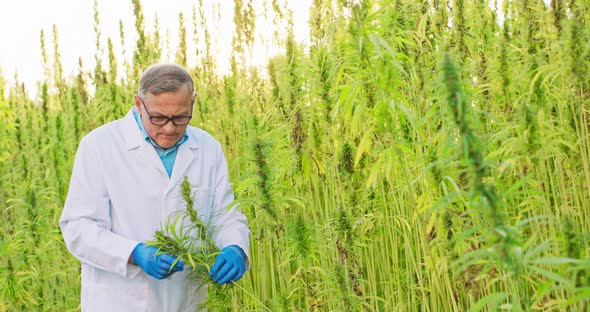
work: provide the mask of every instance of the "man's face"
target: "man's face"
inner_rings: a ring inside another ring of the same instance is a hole
[[[171,120],[162,126],[154,125],[150,120],[150,115],[153,117],[167,117],[171,118],[177,116],[188,116],[192,115],[192,95],[187,86],[183,86],[174,92],[165,92],[155,95],[148,93],[143,98],[143,106],[141,98],[138,96],[135,97],[136,110],[140,113],[143,125],[151,139],[162,148],[166,149],[171,147],[179,141],[183,136],[188,125],[175,125]]]

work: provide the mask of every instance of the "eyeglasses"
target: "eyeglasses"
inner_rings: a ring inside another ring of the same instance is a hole
[[[171,117],[161,116],[152,116],[147,109],[143,100],[139,95],[137,95],[145,109],[145,110],[149,117],[150,121],[153,125],[159,126],[163,126],[166,125],[170,120],[175,125],[187,125],[192,118],[192,115],[186,116],[175,116]]]

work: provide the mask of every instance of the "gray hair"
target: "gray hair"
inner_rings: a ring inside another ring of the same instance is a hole
[[[187,70],[180,66],[175,64],[156,64],[151,66],[142,73],[140,80],[139,91],[138,95],[142,97],[148,94],[157,95],[164,92],[175,92],[183,86],[187,86],[192,96],[191,99],[194,100],[196,94],[194,92],[194,82]]]

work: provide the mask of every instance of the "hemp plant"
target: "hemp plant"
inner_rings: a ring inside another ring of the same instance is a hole
[[[189,277],[206,277],[209,283],[213,281],[208,277],[209,271],[214,262],[219,250],[213,241],[212,236],[214,229],[211,223],[211,216],[200,215],[195,208],[195,199],[194,195],[198,196],[198,190],[193,193],[193,188],[190,184],[187,177],[185,177],[180,188],[182,197],[186,205],[184,210],[180,210],[171,214],[161,230],[157,231],[154,235],[154,240],[149,242],[150,245],[159,248],[159,253],[169,253],[179,257],[171,266],[171,270],[178,261],[183,260],[186,264],[190,264],[191,270]]]
[[[262,307],[268,310],[263,304],[244,289],[235,283],[224,285],[217,284],[209,274],[210,270],[213,265],[220,250],[213,241],[213,235],[216,230],[215,226],[212,222],[214,215],[201,213],[195,201],[198,197],[197,192],[185,176],[180,188],[181,195],[185,204],[185,209],[176,211],[170,215],[161,230],[156,231],[153,241],[147,243],[158,248],[158,253],[167,253],[178,256],[173,263],[170,270],[175,266],[177,262],[182,260],[185,266],[189,268],[188,279],[200,282],[197,291],[206,286],[208,291],[207,298],[198,306],[196,310],[223,311],[235,311],[231,296],[236,294],[229,291],[236,286]]]

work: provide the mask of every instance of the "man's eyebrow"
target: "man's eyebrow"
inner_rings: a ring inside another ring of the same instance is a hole
[[[159,112],[152,112],[152,117],[167,117],[166,115]]]

